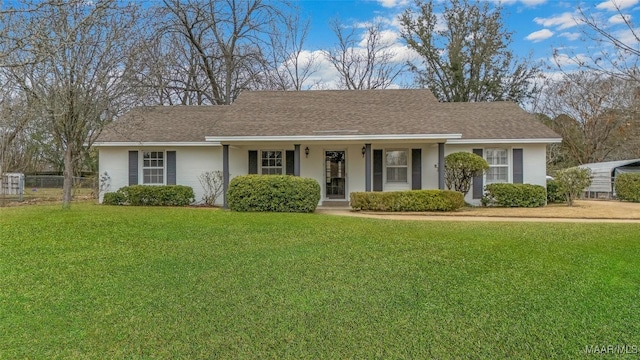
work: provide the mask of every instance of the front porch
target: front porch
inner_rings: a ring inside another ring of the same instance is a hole
[[[226,195],[231,176],[250,174],[287,174],[312,178],[319,182],[322,189],[320,205],[324,207],[349,207],[349,193],[364,191],[387,191],[421,189],[444,189],[444,176],[445,138],[422,142],[410,141],[343,142],[338,141],[299,143],[272,142],[232,143],[222,145],[223,190]],[[227,206],[226,197],[223,204]]]

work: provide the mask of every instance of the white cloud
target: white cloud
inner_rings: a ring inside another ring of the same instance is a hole
[[[629,22],[631,19],[631,15],[625,14],[626,15],[619,14],[615,14],[617,15],[611,16],[608,20],[608,22],[611,24],[624,24],[625,22]]]
[[[555,63],[561,66],[575,66],[589,62],[589,58],[583,54],[577,54],[573,56],[568,55],[563,53],[558,53],[548,60],[551,63]]]
[[[382,45],[389,46],[397,42],[400,37],[400,33],[396,31],[390,30],[380,30],[380,42]],[[368,36],[367,32],[362,33],[362,38],[358,45],[361,47],[365,48],[367,45]]]
[[[399,27],[400,23],[397,15],[393,15],[389,17],[376,16],[372,20],[360,22],[355,22],[351,27],[358,29],[362,29],[367,28],[374,25],[378,23],[392,27]],[[351,26],[346,26],[349,27]]]
[[[305,81],[304,87],[312,89],[339,89],[341,82],[341,76],[330,61],[326,58],[322,51],[318,50],[313,52],[304,51],[301,55],[301,62],[312,56],[315,58],[315,63],[317,67],[317,71]],[[394,28],[394,23],[389,20],[381,22],[390,26],[380,31],[380,42],[392,56],[390,62],[394,64],[404,64],[408,61],[415,61],[420,58],[418,54],[400,41],[400,34],[398,30]],[[360,41],[355,47],[348,49],[354,53],[366,58],[367,33],[366,30],[361,30],[357,33],[361,36]],[[356,28],[363,29],[383,19],[377,18],[371,21],[363,22],[355,25]],[[389,88],[399,87],[399,85],[395,84]],[[403,80],[397,78],[397,82]]]
[[[408,5],[409,4],[409,0],[377,0],[383,7],[388,8],[403,7]]]
[[[616,11],[619,9],[623,9],[631,7],[637,5],[640,0],[607,0],[597,5],[596,8],[600,10]]]
[[[529,7],[532,7],[543,4],[547,2],[547,0],[521,0],[522,4]]]
[[[561,33],[557,36],[563,37],[571,41],[574,41],[580,38],[581,34],[580,33],[570,32],[565,32]]]
[[[623,29],[625,30],[621,30],[614,33],[615,38],[621,42],[625,44],[631,45],[632,47],[636,47],[638,44],[638,40],[636,36],[640,31],[640,28],[636,28],[632,30],[627,28]]]
[[[554,32],[551,31],[547,29],[544,29],[537,31],[530,34],[526,37],[527,40],[535,42],[539,42],[547,39],[553,36]]]
[[[535,7],[535,6],[543,4],[547,2],[547,0],[489,0],[498,3],[504,6],[514,5],[515,4],[520,3],[525,6],[528,7]]]
[[[547,18],[542,18],[536,17],[533,21],[540,25],[547,27],[556,27],[560,30],[567,29],[578,25],[576,13],[570,12],[565,12],[560,15],[554,16]]]
[[[307,58],[313,56],[315,63],[317,67],[317,71],[310,76],[304,83],[304,88],[321,89],[339,89],[340,76],[335,68],[326,58],[320,49],[312,52],[304,54]]]

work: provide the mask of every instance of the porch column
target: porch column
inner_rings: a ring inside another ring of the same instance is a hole
[[[294,176],[300,176],[300,144],[294,144]]]
[[[223,147],[223,167],[223,200],[224,198],[223,208],[228,209],[228,197],[227,193],[229,184],[229,145],[224,144]]]
[[[372,189],[372,181],[371,160],[371,144],[365,144],[365,191],[369,193]]]
[[[442,190],[443,189],[445,188],[445,162],[444,157],[445,159],[444,150],[444,143],[438,143],[438,188]]]

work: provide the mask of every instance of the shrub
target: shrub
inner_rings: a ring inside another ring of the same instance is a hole
[[[564,197],[562,193],[560,191],[558,182],[555,180],[548,180],[547,183],[547,202],[550,203],[560,203],[564,201]]]
[[[186,206],[193,202],[195,198],[193,190],[191,187],[179,185],[153,186],[155,185],[133,185],[121,188],[115,193],[106,193],[103,199],[103,204],[120,205],[147,206]]]
[[[544,186],[528,184],[494,183],[485,186],[485,194],[481,201],[484,206],[517,207],[540,207],[546,205],[547,194]]]
[[[558,171],[555,178],[558,184],[559,192],[564,196],[565,200],[569,206],[573,205],[574,200],[578,198],[581,193],[591,184],[591,169],[585,168],[574,167]]]
[[[104,194],[102,203],[105,205],[124,205],[126,202],[126,198],[122,192],[110,192]]]
[[[209,171],[201,173],[198,179],[203,188],[204,192],[202,199],[205,204],[209,206],[214,206],[219,196],[222,195],[223,189],[223,172],[218,170],[214,171]]]
[[[313,179],[287,175],[246,175],[236,177],[230,182],[228,192],[228,207],[234,211],[295,212],[314,212],[320,199],[321,188],[317,181]]]
[[[350,197],[351,205],[352,209],[379,211],[451,211],[459,209],[465,206],[464,196],[461,192],[446,190],[412,190],[410,191],[378,192],[351,192]]]
[[[490,167],[485,159],[473,153],[463,152],[457,152],[447,155],[445,158],[445,182],[448,189],[458,191],[465,195],[470,191],[472,178],[481,174]]]
[[[619,200],[635,202],[640,202],[640,174],[636,173],[623,173],[616,176],[615,181],[615,187],[616,195]]]

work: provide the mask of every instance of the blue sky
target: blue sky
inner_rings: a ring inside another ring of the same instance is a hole
[[[617,4],[633,23],[640,19],[640,0],[588,0],[584,1],[532,0],[502,0],[505,27],[513,33],[512,50],[521,57],[532,56],[533,60],[550,64],[555,50],[559,53],[561,61],[569,63],[569,59],[579,59],[599,50],[593,41],[585,41],[580,35],[580,26],[576,21],[579,7],[596,18],[604,25],[621,37],[628,36],[626,27],[621,22],[621,18],[613,5]],[[403,52],[401,41],[391,36],[398,33],[397,22],[393,21],[405,9],[413,4],[413,0],[299,0],[295,3],[301,8],[302,16],[312,19],[310,33],[305,47],[311,52],[332,47],[336,41],[328,26],[331,18],[338,17],[343,25],[356,27],[377,18],[384,20],[391,40],[397,42],[397,50]],[[319,70],[325,82],[330,81],[327,77],[332,77],[330,69]],[[496,4],[498,0],[487,0]]]

